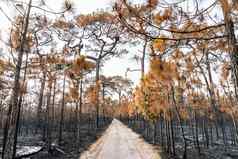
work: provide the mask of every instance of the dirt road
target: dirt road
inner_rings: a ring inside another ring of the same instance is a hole
[[[103,136],[86,151],[81,155],[80,159],[161,159],[161,157],[159,153],[153,147],[153,146],[147,143],[142,139],[139,136],[139,135],[134,132],[119,121],[115,119],[114,119],[109,127],[105,132]]]

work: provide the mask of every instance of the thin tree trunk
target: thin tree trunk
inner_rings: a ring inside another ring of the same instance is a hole
[[[170,153],[170,138],[168,128],[168,122],[166,118],[166,115],[165,112],[163,116],[164,120],[163,118],[164,124],[165,128],[164,126],[165,132],[165,137],[166,141],[165,139],[166,145],[165,144],[166,148],[167,153],[171,154]]]
[[[154,128],[153,139],[153,143],[156,144],[157,132],[157,121],[156,119],[153,123]]]
[[[39,100],[37,110],[37,122],[36,133],[38,133],[38,130],[44,128],[42,127],[43,117],[42,107],[43,101],[44,91],[45,87],[46,77],[46,73],[43,72],[43,78],[41,80],[41,85],[40,89]]]
[[[62,131],[63,127],[64,115],[65,99],[65,88],[66,76],[64,73],[63,85],[62,100],[61,110],[60,117],[59,133],[59,138],[58,139],[60,145],[62,142],[62,133],[63,129]]]
[[[172,113],[170,110],[169,114],[170,112],[170,119],[171,117],[170,122],[170,129],[171,143],[171,151],[173,156],[176,156],[175,147],[174,136],[173,121]]]
[[[54,83],[53,92],[52,107],[51,113],[52,115],[52,131],[56,130],[55,129],[55,102],[56,88],[57,80],[55,76]]]
[[[144,42],[142,54],[141,63],[141,79],[143,79],[145,72],[145,59],[147,44],[147,37],[145,37]]]
[[[75,116],[75,127],[74,131],[76,136],[76,145],[78,145],[79,135],[79,109],[80,105],[79,101],[80,103],[79,99],[76,99],[76,103]],[[76,90],[79,91],[79,89],[80,81],[78,80],[77,79]]]
[[[196,148],[197,146],[199,157],[201,153],[201,151],[199,141],[198,134],[199,136],[198,127],[198,120],[196,110],[194,111],[195,125],[195,132],[196,144]]]
[[[164,131],[163,126],[164,125],[163,122],[162,112],[160,115],[160,133],[161,145],[163,148],[164,144],[164,136],[163,129]]]
[[[20,43],[20,47],[19,49],[17,62],[15,71],[14,84],[13,86],[11,99],[9,105],[7,116],[7,120],[4,127],[4,135],[3,144],[2,159],[11,159],[13,156],[14,135],[17,114],[18,108],[17,109],[18,104],[18,100],[20,87],[20,82],[19,84],[20,79],[20,75],[22,63],[23,55],[25,50],[28,27],[32,0],[29,0],[28,7],[25,19],[23,25],[24,27]]]
[[[96,128],[100,127],[99,126],[99,103],[100,105],[99,100],[99,90],[97,90],[96,93]],[[100,76],[99,72],[100,70],[100,61],[99,58],[96,62],[96,89],[100,89],[98,88],[97,88],[99,84]]]
[[[210,127],[210,131],[211,141],[211,146],[213,146],[213,139],[214,141],[213,136],[213,127],[211,119],[210,121],[210,125],[209,123]]]
[[[51,111],[50,107],[51,109],[51,98],[52,86],[52,82],[50,81],[48,90],[47,95],[46,113],[46,145],[48,152],[51,152],[51,141],[52,143],[51,134]]]
[[[16,149],[18,136],[19,126],[20,119],[21,113],[21,109],[23,101],[23,97],[25,92],[20,92],[20,96],[19,98],[18,105],[17,118],[15,128],[14,137],[13,152],[13,158],[15,158],[16,154]],[[28,63],[28,52],[26,55],[26,59],[24,73],[22,83],[22,87],[23,87],[22,89],[25,89],[25,87],[28,87],[24,85],[28,83],[26,83],[26,78]],[[21,90],[23,91],[25,90]]]
[[[80,83],[80,88],[79,101],[79,122],[81,125],[82,115],[82,111],[83,97],[83,81],[81,78]]]
[[[207,126],[208,122],[207,117],[207,113],[205,113],[205,116],[203,118],[203,127],[204,133],[206,140],[205,145],[206,143],[206,147],[209,148],[209,138]]]
[[[3,122],[4,118],[3,120],[4,113],[3,106],[2,104],[3,102],[1,99],[0,102],[0,129],[3,129]]]
[[[187,159],[187,144],[185,136],[184,128],[183,127],[182,122],[181,118],[182,119],[179,113],[179,111],[177,107],[177,104],[175,98],[175,91],[173,85],[172,88],[172,98],[173,104],[175,108],[175,112],[177,116],[180,127],[182,133],[182,137],[184,142],[184,148],[183,159]]]
[[[228,94],[223,86],[223,90],[225,94],[229,99],[230,100],[231,108],[230,107],[231,111],[230,115],[232,120],[232,121],[235,133],[234,132],[235,142],[238,143],[238,133],[237,126],[234,113],[232,109],[232,107],[236,106],[235,105],[233,101],[232,96],[230,92],[230,87],[228,82],[227,81],[228,92],[229,92]],[[228,102],[227,105],[229,104]]]

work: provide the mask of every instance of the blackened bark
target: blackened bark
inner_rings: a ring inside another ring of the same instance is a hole
[[[15,158],[16,154],[16,149],[18,137],[19,127],[20,118],[21,114],[21,109],[23,101],[23,97],[25,92],[23,92],[26,86],[25,87],[26,83],[26,78],[28,63],[28,52],[26,55],[26,60],[25,65],[24,74],[22,82],[22,88],[23,86],[22,90],[23,89],[21,93],[20,91],[20,95],[19,99],[18,104],[17,108],[18,106],[17,116],[14,135],[13,152],[13,158]]]
[[[96,128],[100,127],[99,126],[99,103],[100,105],[99,100],[99,90],[97,90],[96,95]],[[99,84],[100,76],[99,72],[100,74],[100,60],[97,60],[96,63],[96,90]]]
[[[46,144],[48,152],[51,152],[51,141],[52,143],[51,134],[51,98],[52,86],[52,82],[50,81],[48,90],[47,94],[47,98],[46,113]]]
[[[65,89],[66,75],[64,75],[63,84],[62,100],[61,110],[60,119],[59,132],[59,136],[58,141],[59,139],[59,144],[63,143],[62,142],[62,133],[63,129],[62,131],[63,127],[64,115],[65,99]]]
[[[183,159],[187,159],[187,141],[186,141],[184,129],[182,123],[182,119],[179,113],[178,106],[177,108],[177,103],[175,99],[175,91],[173,86],[171,86],[172,92],[171,90],[172,94],[172,99],[175,110],[176,116],[177,116],[180,127],[182,133],[182,137],[184,142],[184,148]]]
[[[32,0],[29,0],[28,7],[25,19],[24,18],[23,26],[24,26],[20,43],[20,47],[19,49],[17,61],[14,78],[14,82],[11,99],[9,105],[7,116],[7,120],[4,127],[4,133],[3,146],[2,159],[12,159],[13,154],[14,136],[15,127],[18,108],[17,109],[18,103],[19,94],[20,86],[20,82],[19,84],[23,55],[25,50],[27,35],[29,20],[30,15],[31,7]]]
[[[42,128],[43,116],[42,108],[43,100],[44,92],[46,79],[46,75],[43,71],[43,78],[41,80],[41,85],[40,89],[39,100],[37,110],[37,123],[38,121],[36,129],[36,133],[38,133],[39,129],[42,131],[43,127]]]

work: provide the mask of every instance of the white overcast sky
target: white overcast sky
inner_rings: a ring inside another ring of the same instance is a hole
[[[137,52],[137,51],[141,49],[139,47],[132,50],[130,50],[134,52],[127,56],[127,55],[119,59],[120,58],[113,58],[105,63],[103,70],[102,68],[102,73],[107,76],[111,76],[118,75],[125,76],[125,71],[126,73],[127,68],[135,69],[139,69],[140,67],[140,63],[138,63],[131,59],[133,53]],[[75,10],[76,13],[81,14],[89,13],[94,12],[101,9],[110,9],[112,5],[114,0],[74,0],[73,2]],[[9,28],[11,24],[10,22],[3,13],[2,10],[7,14],[9,18],[13,18],[16,13],[14,13],[14,9],[11,3],[6,5],[5,3],[0,1],[0,13],[0,26],[1,34],[0,49],[4,47],[4,45],[2,41],[7,41],[9,34],[5,34],[9,31]],[[45,0],[46,4],[51,10],[58,11],[62,8],[63,0]],[[140,76],[140,72],[136,71],[138,72],[128,72],[127,77],[131,79],[135,84],[139,82]],[[138,2],[144,1],[142,0],[134,0]],[[33,0],[33,2],[37,2],[39,0]],[[27,2],[29,1],[27,0],[21,0]]]

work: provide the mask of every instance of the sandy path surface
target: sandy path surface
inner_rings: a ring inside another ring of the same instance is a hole
[[[139,136],[139,135],[134,132],[119,121],[115,119],[114,119],[111,124],[100,139],[90,147],[88,151],[86,151],[81,155],[80,159],[161,159],[160,155],[159,154],[153,147],[153,146],[147,143],[142,139]]]

